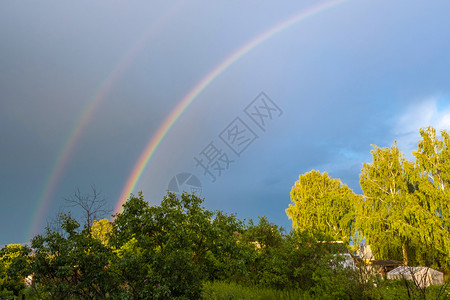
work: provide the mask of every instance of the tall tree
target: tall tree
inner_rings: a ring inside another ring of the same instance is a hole
[[[407,244],[411,236],[408,220],[404,216],[404,210],[413,205],[408,202],[409,185],[405,166],[409,163],[405,160],[396,143],[391,148],[380,148],[374,145],[374,149],[371,151],[373,158],[372,163],[364,163],[361,171],[360,182],[364,195],[358,206],[358,212],[357,225],[362,235],[366,238],[377,258],[402,258],[405,264],[408,264]]]
[[[293,229],[306,230],[311,232],[324,234],[336,240],[350,241],[354,235],[354,224],[355,212],[354,205],[359,196],[354,193],[347,185],[343,185],[340,179],[333,179],[325,172],[323,173],[313,170],[300,176],[291,190],[291,201],[293,202],[286,210],[287,215],[293,222]]]
[[[414,163],[405,159],[396,144],[389,148],[379,148],[375,146],[371,152],[373,157],[372,163],[364,163],[361,171],[360,182],[364,195],[358,206],[357,226],[361,234],[367,239],[376,257],[380,258],[403,259],[404,264],[412,265],[416,264],[439,267],[444,267],[450,265],[450,247],[449,214],[450,193],[448,188],[450,181],[450,154],[449,150],[450,138],[447,132],[441,131],[443,141],[437,137],[435,129],[428,127],[420,130],[421,138],[418,144],[418,150],[413,152],[416,159]]]
[[[442,140],[437,137],[435,128],[428,127],[420,130],[421,138],[418,144],[418,150],[413,152],[416,160],[412,174],[416,185],[414,196],[420,207],[417,223],[421,225],[420,236],[421,243],[425,245],[428,250],[425,255],[421,255],[420,259],[425,263],[430,260],[439,262],[439,266],[444,267],[450,265],[450,166],[450,135],[445,131],[441,131]],[[434,250],[430,254],[430,249]]]

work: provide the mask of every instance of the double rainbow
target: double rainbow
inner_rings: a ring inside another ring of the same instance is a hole
[[[333,8],[351,0],[332,0],[319,4],[308,9],[303,10],[284,21],[276,25],[248,42],[218,65],[193,88],[179,103],[172,111],[159,128],[156,133],[150,140],[134,166],[118,199],[115,211],[120,212],[123,205],[135,188],[142,174],[156,150],[177,120],[202,91],[206,89],[213,81],[237,61],[262,43],[284,30],[302,21]],[[61,148],[60,154],[56,159],[37,205],[38,207],[37,213],[33,219],[29,237],[34,236],[41,227],[43,220],[57,186],[78,141],[82,133],[98,108],[114,84],[132,62],[139,51],[146,42],[157,33],[160,28],[181,6],[182,0],[173,5],[169,11],[157,20],[155,24],[138,41],[102,83],[86,106],[80,118],[76,122],[74,128]]]
[[[106,78],[99,86],[82,111],[82,113],[74,124],[73,128],[61,148],[53,166],[52,166],[49,177],[45,181],[44,188],[37,204],[36,215],[32,218],[31,227],[27,239],[30,240],[40,229],[44,220],[45,215],[60,179],[65,170],[71,156],[81,136],[97,110],[116,82],[132,63],[142,47],[154,36],[158,33],[161,29],[182,6],[186,2],[182,1],[177,1],[168,10],[155,21],[149,29],[145,31],[139,39],[114,68]]]

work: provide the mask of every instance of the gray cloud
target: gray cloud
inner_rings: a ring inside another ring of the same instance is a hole
[[[388,146],[411,131],[411,118],[438,125],[446,124],[446,97],[449,93],[450,42],[448,35],[450,25],[444,4],[434,6],[417,1],[375,2],[349,1],[280,32],[244,56],[214,80],[185,111],[163,140],[143,174],[135,192],[141,189],[150,203],[159,203],[171,177],[180,172],[193,172],[202,182],[207,206],[237,213],[242,219],[264,215],[289,228],[290,224],[284,211],[289,203],[289,192],[299,174],[315,169],[328,172],[359,192],[359,173],[362,162],[370,160],[370,144]],[[44,218],[51,218],[64,203],[62,199],[71,194],[76,186],[87,191],[93,182],[104,193],[110,205],[114,206],[133,167],[145,146],[180,100],[221,62],[253,38],[311,5],[288,1],[280,5],[270,1],[250,1],[236,5],[203,1],[146,2],[136,6],[116,1],[89,3],[43,3],[4,2],[0,10],[0,179],[0,227],[11,229],[0,232],[0,244],[25,242],[47,181],[58,156],[78,120],[111,75],[116,74],[115,79],[80,136],[54,191],[50,207]],[[194,164],[193,158],[237,116],[244,116],[243,108],[263,90],[284,110],[282,117],[273,121],[265,132],[257,131],[258,138],[214,184]],[[429,107],[423,100],[437,95],[442,98],[429,118],[424,114]]]

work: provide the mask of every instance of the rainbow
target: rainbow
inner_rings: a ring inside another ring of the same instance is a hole
[[[115,83],[122,75],[127,68],[134,60],[139,51],[148,41],[151,38],[160,31],[161,27],[181,8],[185,1],[178,1],[171,6],[166,13],[159,17],[152,25],[138,40],[130,50],[126,54],[122,60],[116,65],[105,79],[96,90],[94,94],[87,102],[69,135],[60,149],[59,153],[51,169],[49,177],[45,180],[45,184],[37,205],[36,213],[32,221],[27,240],[29,240],[40,230],[42,223],[58,184],[82,134],[91,120],[95,112],[106,97]]]
[[[341,4],[351,0],[335,0],[326,2],[302,11],[282,22],[276,25],[247,43],[218,65],[191,90],[178,104],[161,125],[154,136],[150,140],[133,168],[131,173],[120,195],[115,211],[120,213],[123,205],[135,188],[141,176],[149,161],[162,141],[174,124],[182,114],[201,92],[207,88],[209,84],[213,81],[233,64],[253,49],[258,46],[271,37],[297,23]]]

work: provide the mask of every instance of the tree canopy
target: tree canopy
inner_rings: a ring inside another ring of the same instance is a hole
[[[450,181],[450,160],[449,151],[450,139],[447,131],[441,131],[443,140],[438,139],[435,128],[428,127],[420,130],[421,139],[418,143],[418,150],[413,152],[416,161],[408,161],[399,150],[396,143],[389,148],[379,148],[375,145],[372,151],[373,161],[369,163],[364,163],[361,173],[360,182],[364,195],[358,206],[357,223],[358,229],[371,245],[375,255],[379,258],[401,258],[406,265],[422,265],[440,267],[449,266],[450,248],[449,214],[450,196],[447,188]]]
[[[364,163],[361,171],[360,180],[361,187],[365,197],[359,202],[358,209],[357,225],[360,232],[371,246],[373,252],[380,258],[387,258],[396,259],[403,258],[404,263],[408,264],[407,248],[412,232],[406,215],[408,208],[412,206],[412,199],[408,197],[409,189],[407,170],[407,163],[396,144],[389,148],[378,148],[376,145],[372,151],[373,163]]]
[[[297,229],[301,231],[308,231],[320,233],[330,237],[335,240],[342,240],[346,242],[350,241],[354,235],[355,230],[354,226],[355,210],[355,204],[358,197],[348,186],[343,184],[339,179],[333,179],[325,172],[323,173],[313,170],[300,176],[291,190],[291,203],[286,210],[287,215],[293,222],[293,229]]]

